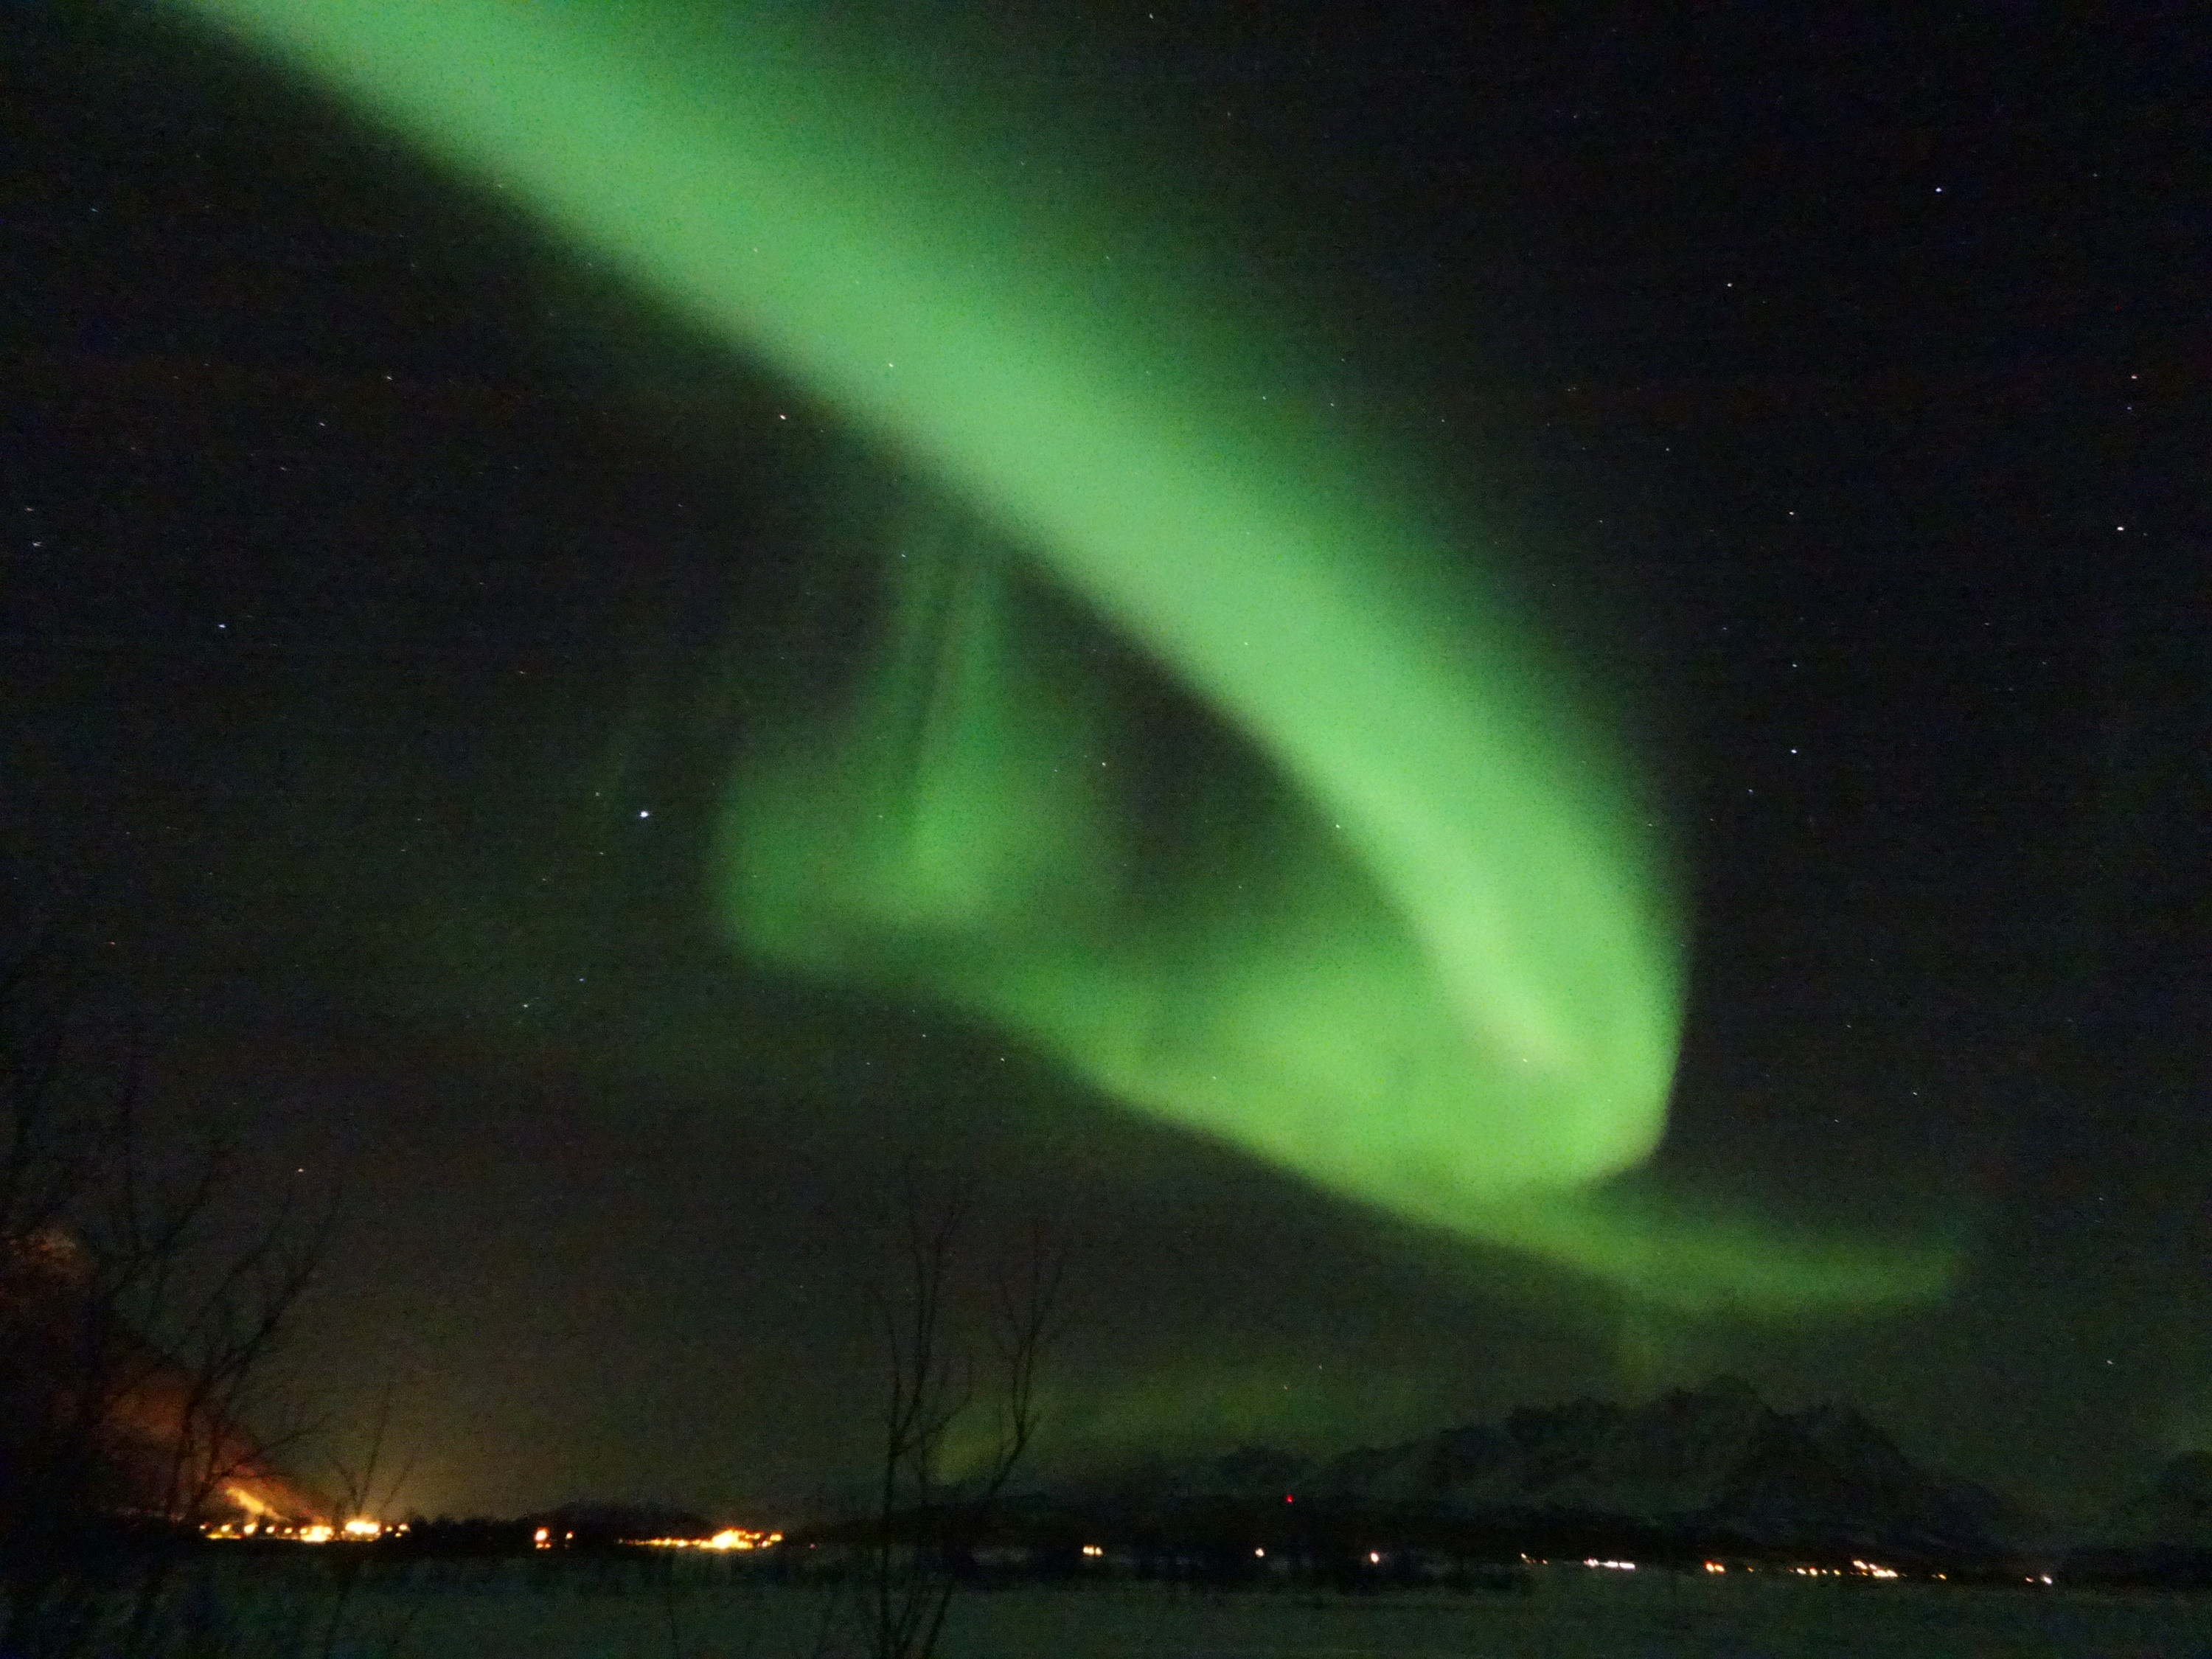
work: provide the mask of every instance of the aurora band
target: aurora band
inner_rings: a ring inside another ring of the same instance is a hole
[[[941,502],[886,529],[890,637],[849,701],[753,748],[733,777],[715,902],[749,949],[792,967],[933,995],[1044,1049],[1115,1100],[1416,1223],[1539,1253],[1666,1303],[1784,1308],[1926,1294],[1946,1273],[1939,1254],[1772,1237],[1747,1221],[1702,1221],[1616,1177],[1648,1157],[1662,1132],[1680,1024],[1680,964],[1655,844],[1608,750],[1519,631],[1467,576],[1466,537],[1442,501],[1412,499],[1402,466],[1258,396],[1295,323],[1218,288],[1203,259],[1082,203],[1036,205],[983,107],[929,106],[795,8],[495,0],[193,0],[201,16],[355,100],[830,410]],[[1211,894],[1162,905],[1133,859],[1107,710],[1030,638],[1013,558],[1091,610],[1256,748],[1300,802]]]

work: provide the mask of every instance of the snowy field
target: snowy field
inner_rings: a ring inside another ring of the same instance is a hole
[[[1135,1584],[977,1591],[958,1599],[941,1649],[945,1659],[1790,1659],[1799,1655],[1923,1659],[2212,1659],[2212,1598],[1936,1586],[1597,1573],[1567,1568],[1541,1574],[1528,1595],[1408,1591],[1354,1597],[1288,1589],[1212,1591]],[[819,1639],[830,1594],[717,1572],[659,1574],[575,1562],[423,1565],[363,1578],[349,1597],[332,1652],[356,1659],[797,1659],[861,1650],[848,1624],[828,1644]],[[241,1562],[228,1584],[226,1647],[235,1653],[322,1651],[331,1591],[295,1570]]]

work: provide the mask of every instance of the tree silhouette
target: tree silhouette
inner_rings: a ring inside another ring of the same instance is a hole
[[[50,936],[13,948],[0,963],[0,1651],[13,1659],[68,1659],[76,1654],[154,1655],[177,1650],[184,1639],[170,1602],[179,1534],[216,1514],[296,1521],[313,1517],[313,1501],[285,1481],[244,1424],[265,1406],[270,1363],[330,1236],[329,1216],[306,1214],[289,1194],[240,1232],[229,1213],[243,1184],[236,1145],[217,1132],[164,1137],[149,1126],[140,1044],[104,1030],[86,1015],[85,976]]]

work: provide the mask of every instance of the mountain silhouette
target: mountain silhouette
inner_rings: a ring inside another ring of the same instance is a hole
[[[1788,1413],[1769,1407],[1747,1382],[1727,1376],[1632,1407],[1590,1399],[1514,1412],[1501,1421],[1452,1427],[1410,1441],[1316,1460],[1262,1446],[1147,1472],[1144,1483],[1155,1500],[1173,1503],[1292,1503],[1557,1529],[1566,1522],[1703,1542],[1704,1546],[1879,1554],[1905,1559],[1954,1559],[2000,1553],[2020,1523],[2008,1503],[1987,1489],[1921,1469],[1862,1413],[1837,1403]],[[1127,1476],[1110,1487],[1126,1498],[1133,1490]]]

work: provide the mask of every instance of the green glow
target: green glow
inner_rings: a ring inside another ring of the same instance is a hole
[[[1439,501],[1418,501],[1347,433],[1317,429],[1261,402],[1249,372],[1292,334],[1260,307],[1215,292],[1199,259],[1121,242],[1103,211],[1012,204],[1012,160],[978,137],[987,120],[921,104],[781,9],[481,0],[197,0],[196,9],[362,102],[803,388],[942,495],[904,534],[884,653],[850,702],[757,748],[734,778],[718,903],[749,948],[793,967],[927,994],[1010,1030],[1121,1101],[1398,1215],[1644,1283],[1681,1272],[1741,1284],[1754,1301],[1790,1279],[1787,1263],[1743,1260],[1723,1231],[1686,1251],[1578,1189],[1638,1164],[1662,1133],[1680,1017],[1678,951],[1651,844],[1611,758],[1510,623],[1463,576],[1471,539]],[[1169,907],[1134,868],[1113,720],[1092,685],[1039,654],[1005,547],[1140,647],[1271,763],[1305,811],[1260,845],[1233,836],[1243,887]],[[1900,1290],[1882,1272],[1842,1273],[1845,1297]]]

